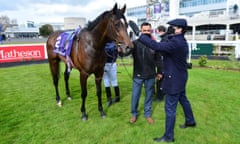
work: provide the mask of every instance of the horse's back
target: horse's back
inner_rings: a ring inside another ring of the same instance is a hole
[[[56,53],[54,53],[54,50],[53,52],[55,44],[59,35],[65,31],[56,31],[52,33],[48,38],[46,43],[47,53],[49,58],[50,56],[50,58],[54,55],[55,57]]]
[[[57,38],[63,31],[56,31],[52,33],[47,40],[47,49],[53,49]]]

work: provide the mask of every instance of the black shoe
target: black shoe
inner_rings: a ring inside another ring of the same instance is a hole
[[[113,101],[113,103],[121,102],[120,101],[120,97],[116,97]]]
[[[109,107],[113,104],[112,100],[108,100],[107,105],[107,107]]]
[[[185,124],[178,126],[183,129],[190,127],[196,127],[196,123],[192,123],[194,124]]]
[[[164,136],[159,138],[154,138],[153,140],[156,142],[174,142],[174,139],[166,139]]]

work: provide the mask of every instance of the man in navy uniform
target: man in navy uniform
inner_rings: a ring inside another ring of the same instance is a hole
[[[188,77],[187,66],[188,45],[186,40],[184,37],[187,27],[187,21],[184,19],[175,19],[168,22],[169,25],[173,26],[174,34],[170,37],[168,41],[162,42],[158,42],[154,41],[147,35],[142,34],[139,39],[142,43],[154,50],[160,51],[164,57],[164,70],[163,89],[166,94],[165,103],[165,112],[166,116],[165,123],[165,131],[164,135],[158,138],[154,138],[154,141],[159,142],[174,142],[174,128],[176,116],[176,108],[179,101],[184,111],[185,119],[185,123],[182,125],[180,125],[180,128],[196,127],[196,124],[190,103],[187,98],[186,93],[186,85]]]
[[[114,43],[113,41],[109,41],[105,46],[106,58],[106,62],[104,68],[104,72],[103,76],[104,84],[106,92],[107,98],[107,107],[110,107],[113,103],[121,101],[120,100],[120,93],[117,76],[117,65],[116,61],[118,56],[118,48]],[[114,89],[115,93],[115,99],[112,99],[111,94],[111,85]]]

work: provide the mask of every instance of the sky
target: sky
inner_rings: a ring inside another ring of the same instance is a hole
[[[34,21],[35,23],[48,22],[54,22],[58,23],[59,22],[63,23],[65,17],[86,17],[87,20],[93,20],[104,11],[112,9],[115,3],[118,3],[119,7],[123,7],[124,3],[128,8],[145,5],[147,0],[12,0],[9,3],[8,0],[0,0],[0,16],[8,16],[10,20],[17,20],[17,24],[23,24],[27,21]]]

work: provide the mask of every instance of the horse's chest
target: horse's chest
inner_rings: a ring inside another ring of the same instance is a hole
[[[91,53],[90,55],[89,53],[86,59],[87,62],[86,65],[85,65],[88,70],[92,70],[94,71],[98,69],[103,69],[103,68],[105,64],[105,57],[104,53]]]

